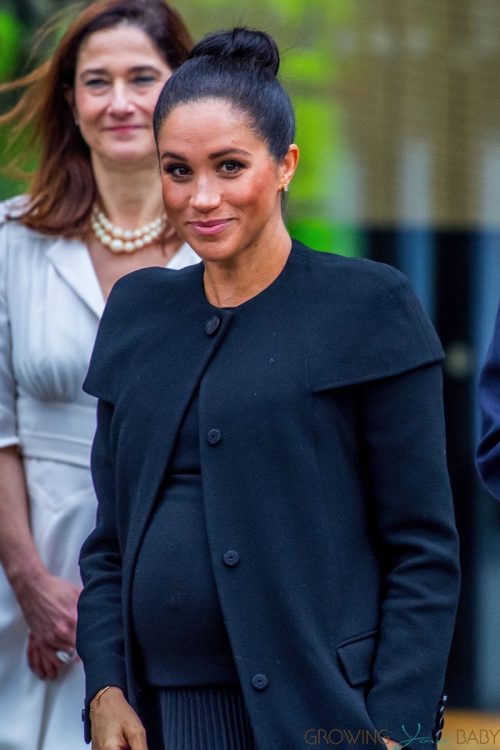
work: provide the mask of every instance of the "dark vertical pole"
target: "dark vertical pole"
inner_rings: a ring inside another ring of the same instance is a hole
[[[397,266],[397,254],[398,245],[396,232],[394,229],[372,228],[365,229],[364,245],[367,257],[374,260],[392,265]]]
[[[478,574],[476,529],[477,525],[477,509],[475,505],[476,485],[473,444],[473,403],[472,324],[472,291],[473,267],[472,236],[466,232],[441,232],[436,237],[437,254],[436,325],[447,355],[444,367],[444,391],[447,437],[448,464],[455,503],[457,523],[461,539],[462,593],[448,674],[447,688],[452,706],[472,707],[477,701],[476,641],[474,637],[475,589]]]

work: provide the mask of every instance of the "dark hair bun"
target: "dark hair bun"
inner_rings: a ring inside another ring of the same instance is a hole
[[[272,77],[276,76],[279,69],[280,59],[278,48],[271,36],[264,32],[236,26],[233,30],[216,32],[206,35],[192,50],[189,57],[194,58],[205,56],[220,60],[230,60],[260,69]]]

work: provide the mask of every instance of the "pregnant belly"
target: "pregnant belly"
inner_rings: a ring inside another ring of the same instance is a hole
[[[188,684],[197,675],[196,679],[223,681],[235,675],[229,644],[221,610],[211,564],[199,478],[187,475],[173,479],[160,499],[157,509],[147,530],[138,556],[133,583],[132,608],[135,633],[147,673],[152,681],[158,681],[162,684]]]

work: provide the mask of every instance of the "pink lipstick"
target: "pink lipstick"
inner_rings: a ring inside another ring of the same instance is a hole
[[[216,235],[224,231],[231,222],[231,219],[214,219],[207,221],[193,221],[189,222],[192,228],[197,234],[205,236],[211,236]]]

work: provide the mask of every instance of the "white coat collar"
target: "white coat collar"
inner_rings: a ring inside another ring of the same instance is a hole
[[[193,265],[201,260],[199,256],[195,252],[188,243],[184,243],[170,260],[166,267],[175,270],[179,270],[189,265]]]
[[[99,319],[104,309],[105,300],[86,246],[83,242],[77,239],[67,239],[61,238],[56,240],[47,252],[47,258],[59,274]]]
[[[105,300],[86,245],[78,239],[61,239],[55,241],[46,254],[48,259],[59,274],[99,319],[104,309]],[[165,266],[171,269],[177,270],[193,264],[199,262],[200,258],[188,244],[184,243]]]

